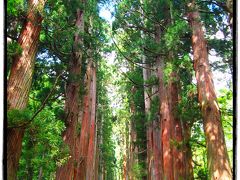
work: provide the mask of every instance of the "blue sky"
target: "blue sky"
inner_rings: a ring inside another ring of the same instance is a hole
[[[110,13],[114,11],[113,3],[112,5],[112,3],[108,3],[110,4],[100,7],[100,15],[99,13],[100,17],[101,17],[108,21],[110,24],[113,22],[115,18],[111,16],[113,15]]]

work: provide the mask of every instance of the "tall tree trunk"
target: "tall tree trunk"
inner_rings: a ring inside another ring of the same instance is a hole
[[[176,113],[179,95],[179,90],[177,82],[178,82],[178,78],[176,72],[172,72],[170,76],[169,85],[170,98],[169,103],[171,111],[172,125],[172,141],[173,141],[172,145],[173,165],[174,175],[174,179],[186,179],[188,178],[185,173],[185,170],[186,166],[184,160],[185,160],[184,155],[183,136],[183,132],[182,124]]]
[[[127,159],[126,155],[123,155],[123,180],[128,180],[128,175],[126,174],[128,174],[127,170],[128,172],[127,167]]]
[[[85,77],[85,93],[83,101],[83,116],[81,126],[81,131],[79,139],[78,137],[78,142],[79,154],[78,156],[79,160],[77,163],[77,171],[76,178],[79,179],[85,180],[86,178],[87,164],[88,154],[89,136],[90,138],[89,130],[90,132],[91,113],[92,100],[91,93],[92,95],[91,78],[92,70],[91,65],[92,67],[92,61],[90,61],[87,66],[87,69]]]
[[[104,170],[104,165],[102,155],[103,157],[103,153],[99,145],[98,150],[98,177],[95,177],[99,180],[103,180]],[[99,114],[97,109],[97,116],[98,122],[97,120],[98,127],[97,125],[98,129],[97,132],[99,132],[98,135],[98,144],[101,145],[103,144],[103,137],[102,133],[103,121],[104,116],[100,113]],[[96,108],[99,109],[100,109],[100,107]]]
[[[153,170],[152,179],[155,180],[161,179],[162,175],[162,152],[161,147],[162,149],[161,142],[161,131],[162,125],[161,127],[159,114],[158,110],[155,114],[153,114],[153,110],[151,110],[152,132],[152,148],[153,154],[152,152],[153,158]],[[153,85],[152,88],[152,100],[155,102],[159,102],[156,100],[159,100],[159,90],[158,85]],[[157,108],[152,106],[157,106],[159,105],[155,103],[151,103],[151,109],[155,109]],[[157,77],[158,75],[156,71],[152,71],[152,76]],[[157,69],[157,65],[156,62],[153,66],[153,69]]]
[[[41,27],[42,18],[40,14],[43,10],[45,0],[40,0],[32,1],[34,0],[29,0],[28,5],[29,6],[27,16],[26,22],[23,27],[19,37],[18,42],[22,49],[22,54],[14,58],[9,77],[7,89],[8,110],[15,109],[21,110],[26,108],[28,101],[29,93],[31,86],[34,68],[35,60]],[[24,134],[25,128],[8,128],[7,131],[7,176],[9,180],[13,179],[15,180],[22,147],[22,141]]]
[[[161,124],[160,126],[162,130],[162,138],[161,136],[162,144],[162,155],[163,161],[162,159],[163,169],[163,179],[165,178],[169,180],[171,180],[174,178],[173,175],[173,159],[170,141],[171,141],[172,119],[170,113],[170,109],[169,100],[170,102],[168,89],[166,86],[164,80],[164,64],[165,64],[164,60],[161,56],[157,56],[156,60],[158,69],[159,86],[159,90],[160,110],[160,118]],[[156,25],[156,32],[155,39],[158,44],[160,42],[161,34],[162,31],[160,25]]]
[[[147,121],[149,117],[150,113],[150,107],[151,101],[149,93],[149,88],[146,82],[149,79],[150,75],[149,65],[146,62],[146,56],[144,55],[143,54],[142,59],[144,67],[143,69],[144,91],[144,95],[145,113],[145,118]],[[153,159],[151,158],[153,157],[152,154],[152,122],[149,122],[148,120],[147,125],[146,129],[147,145],[147,179],[150,180],[151,180]]]
[[[83,11],[77,8],[76,21],[76,26],[79,30],[75,33],[74,40],[74,51],[72,57],[69,62],[69,68],[68,66],[69,76],[66,88],[65,112],[66,116],[66,124],[67,128],[63,134],[63,139],[65,143],[69,146],[70,153],[70,157],[67,163],[57,169],[56,179],[61,180],[65,180],[65,179],[69,180],[74,177],[74,173],[76,169],[75,163],[79,161],[76,158],[76,143],[77,125],[79,117],[80,107],[79,105],[80,81],[82,58],[82,53],[79,49],[79,47],[82,43],[82,39],[78,33],[83,32],[84,26],[83,15]]]
[[[92,64],[91,66],[92,70],[91,78],[92,94],[90,94],[91,98],[92,98],[91,105],[91,109],[90,124],[89,141],[87,159],[86,176],[86,180],[93,180],[94,178],[95,171],[94,167],[95,161],[95,155],[96,151],[95,147],[96,141],[95,135],[96,136],[96,98],[96,69],[95,65]]]
[[[208,54],[206,45],[206,41],[204,38],[204,34],[200,20],[199,13],[195,5],[195,1],[191,1],[193,2],[188,4],[191,12],[189,14],[189,22],[192,29],[192,43],[194,64],[194,68],[196,75],[198,95],[198,99],[201,106],[203,121],[204,130],[206,138],[207,150],[208,163],[209,177],[212,179],[232,179],[232,173],[227,152],[221,120],[219,107],[218,105],[211,72],[208,58]]]
[[[137,165],[138,161],[138,146],[136,142],[137,142],[137,138],[136,123],[137,123],[135,119],[136,111],[136,106],[134,102],[134,98],[132,97],[130,101],[130,110],[132,118],[131,117],[130,126],[130,143],[129,152],[130,150],[129,157],[129,179],[132,180],[136,179],[134,172],[134,167]],[[136,87],[134,86],[132,86],[131,91],[132,94],[135,94],[136,92]]]

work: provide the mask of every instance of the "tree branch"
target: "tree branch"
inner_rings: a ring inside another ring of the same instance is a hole
[[[113,36],[112,38],[113,42],[116,47],[122,56],[129,62],[138,66],[139,67],[146,69],[153,70],[154,71],[157,69],[147,68],[145,67],[140,65],[137,63],[136,63],[129,58],[123,54],[123,53],[117,45],[116,42],[115,43]]]

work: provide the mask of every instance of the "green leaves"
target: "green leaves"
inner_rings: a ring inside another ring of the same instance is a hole
[[[12,127],[21,126],[26,124],[31,120],[32,114],[30,110],[28,109],[19,110],[17,109],[10,109],[12,110],[8,110],[7,115],[8,123],[8,127]]]
[[[173,24],[168,27],[163,39],[164,39],[166,47],[169,50],[177,50],[178,48],[181,44],[181,37],[182,37],[190,30],[186,21],[182,20],[176,20]]]
[[[68,147],[63,144],[62,133],[65,128],[64,123],[60,120],[56,119],[53,111],[49,108],[45,108],[44,110],[40,112],[38,116],[35,118],[30,127],[26,130],[23,142],[23,150],[22,155],[20,161],[20,167],[18,173],[18,177],[21,178],[27,177],[27,174],[30,173],[27,168],[27,167],[31,166],[33,170],[34,177],[38,177],[39,169],[42,167],[44,171],[44,177],[49,178],[52,173],[55,173],[57,166],[61,165],[61,164],[65,163],[68,158]]]
[[[22,49],[21,47],[17,42],[13,41],[9,43],[7,43],[7,57],[8,63],[11,63],[13,59],[13,57],[21,54],[22,53]],[[11,64],[8,64],[8,69],[10,65]]]
[[[233,130],[232,132],[233,124],[233,97],[232,90],[231,89],[224,89],[220,90],[220,95],[218,99],[219,107],[220,107],[221,117],[223,127],[225,138],[226,144],[228,149],[228,153],[230,158],[231,166],[233,162],[233,156],[232,151],[233,143],[232,138],[233,140]]]
[[[7,3],[7,13],[8,15],[12,15],[16,16],[18,14],[19,10],[19,9],[23,7],[23,0],[8,0]]]

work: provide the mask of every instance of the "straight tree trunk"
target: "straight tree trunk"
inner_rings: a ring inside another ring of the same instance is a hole
[[[126,155],[124,155],[123,160],[123,180],[128,180],[127,169],[127,159]]]
[[[18,42],[22,49],[22,54],[14,58],[9,77],[7,88],[7,94],[8,110],[15,109],[23,110],[27,106],[29,94],[31,86],[34,68],[35,60],[41,27],[41,23],[43,18],[39,15],[43,10],[45,0],[40,0],[32,1],[34,0],[29,0],[28,5],[29,6],[27,16],[26,22],[23,26],[22,30],[19,37]],[[7,176],[9,180],[15,180],[22,147],[22,141],[24,134],[25,129],[16,127],[17,128],[8,128],[7,131]]]
[[[170,100],[169,102],[171,111],[172,123],[172,139],[174,142],[172,146],[173,161],[174,179],[186,179],[188,178],[185,173],[185,170],[184,170],[186,167],[184,160],[184,149],[182,144],[183,142],[183,133],[182,124],[176,113],[179,95],[179,90],[177,82],[178,82],[178,78],[176,72],[172,72],[170,76],[169,87],[170,96]]]
[[[151,112],[152,120],[151,118],[152,124],[152,142],[153,168],[152,180],[157,180],[161,179],[162,175],[162,152],[161,147],[162,149],[161,142],[161,127],[159,114],[158,110],[156,114],[153,114],[153,112]],[[157,100],[155,99],[159,99],[159,90],[158,85],[153,85],[152,88],[152,100],[155,101]],[[156,71],[152,71],[152,76],[153,76],[157,77],[158,75]],[[154,106],[159,105],[151,103],[151,109],[155,109],[157,107],[152,107]],[[157,69],[157,67],[156,62],[153,66],[153,69]]]
[[[145,119],[148,119],[150,114],[150,105],[151,101],[150,100],[149,89],[146,82],[149,78],[150,74],[149,66],[146,62],[146,56],[143,55],[142,58],[143,63],[144,67],[143,70],[144,90],[144,94],[145,112]],[[153,161],[152,156],[153,158],[152,153],[153,148],[152,145],[152,122],[147,122],[146,125],[147,123],[146,129],[147,129],[146,133],[147,141],[147,179],[150,180],[151,180],[152,174],[152,167]]]
[[[160,126],[162,130],[161,138],[162,144],[162,155],[163,161],[162,159],[163,168],[163,172],[162,179],[167,178],[165,179],[171,180],[174,178],[173,175],[173,159],[170,141],[171,141],[172,120],[170,113],[170,109],[169,100],[170,102],[168,89],[166,86],[164,82],[164,65],[165,63],[163,58],[159,56],[156,59],[158,70],[159,86],[159,90],[160,110],[160,118],[161,124]],[[160,25],[156,25],[156,34],[155,39],[158,44],[160,42],[161,34],[162,31]]]
[[[89,130],[90,132],[91,113],[92,100],[91,93],[92,95],[91,78],[92,70],[91,65],[92,67],[92,61],[90,61],[87,66],[87,70],[85,78],[85,92],[83,104],[83,116],[81,126],[80,140],[78,137],[78,142],[79,154],[78,156],[79,160],[77,163],[77,173],[76,178],[79,179],[85,180],[86,179],[87,165],[88,153],[89,139],[90,135]]]
[[[89,142],[88,148],[87,163],[86,176],[86,180],[93,180],[94,178],[95,171],[94,167],[95,161],[95,155],[96,151],[95,147],[96,141],[95,135],[96,136],[96,98],[96,66],[95,68],[93,64],[91,66],[92,70],[91,79],[92,92],[91,97],[92,98],[91,105],[91,110],[90,123]]]
[[[81,69],[82,59],[82,53],[79,49],[79,47],[82,43],[82,39],[78,33],[83,32],[84,26],[83,15],[83,11],[77,8],[76,21],[75,25],[79,30],[75,33],[74,40],[74,51],[72,57],[69,62],[68,72],[69,70],[69,76],[66,88],[65,112],[66,116],[66,123],[67,127],[63,135],[63,139],[65,143],[69,146],[70,153],[70,157],[67,163],[57,169],[56,175],[56,179],[61,180],[71,180],[74,176],[74,172],[76,172],[76,168],[75,164],[79,161],[76,158],[76,133],[77,135],[76,129],[79,117],[80,108],[79,104],[80,82]]]
[[[129,151],[130,149],[129,158],[129,171],[130,171],[129,175],[129,179],[132,180],[136,179],[134,170],[134,166],[138,164],[138,145],[136,144],[138,136],[137,138],[136,123],[136,122],[134,118],[131,118],[130,125],[130,144]],[[136,111],[136,105],[134,104],[134,100],[132,97],[130,104],[130,110],[132,117],[135,117]],[[131,93],[134,94],[135,94],[136,90],[136,87],[134,86],[132,86]]]
[[[198,95],[198,99],[201,106],[203,121],[204,130],[206,138],[207,149],[208,165],[209,175],[210,179],[232,179],[232,171],[230,166],[229,159],[225,142],[223,129],[222,126],[220,112],[214,87],[211,70],[209,64],[206,40],[205,41],[202,25],[200,21],[200,17],[194,0],[193,2],[188,4],[190,10],[189,17],[189,22],[192,29],[192,43],[194,64],[194,68],[196,75]]]

